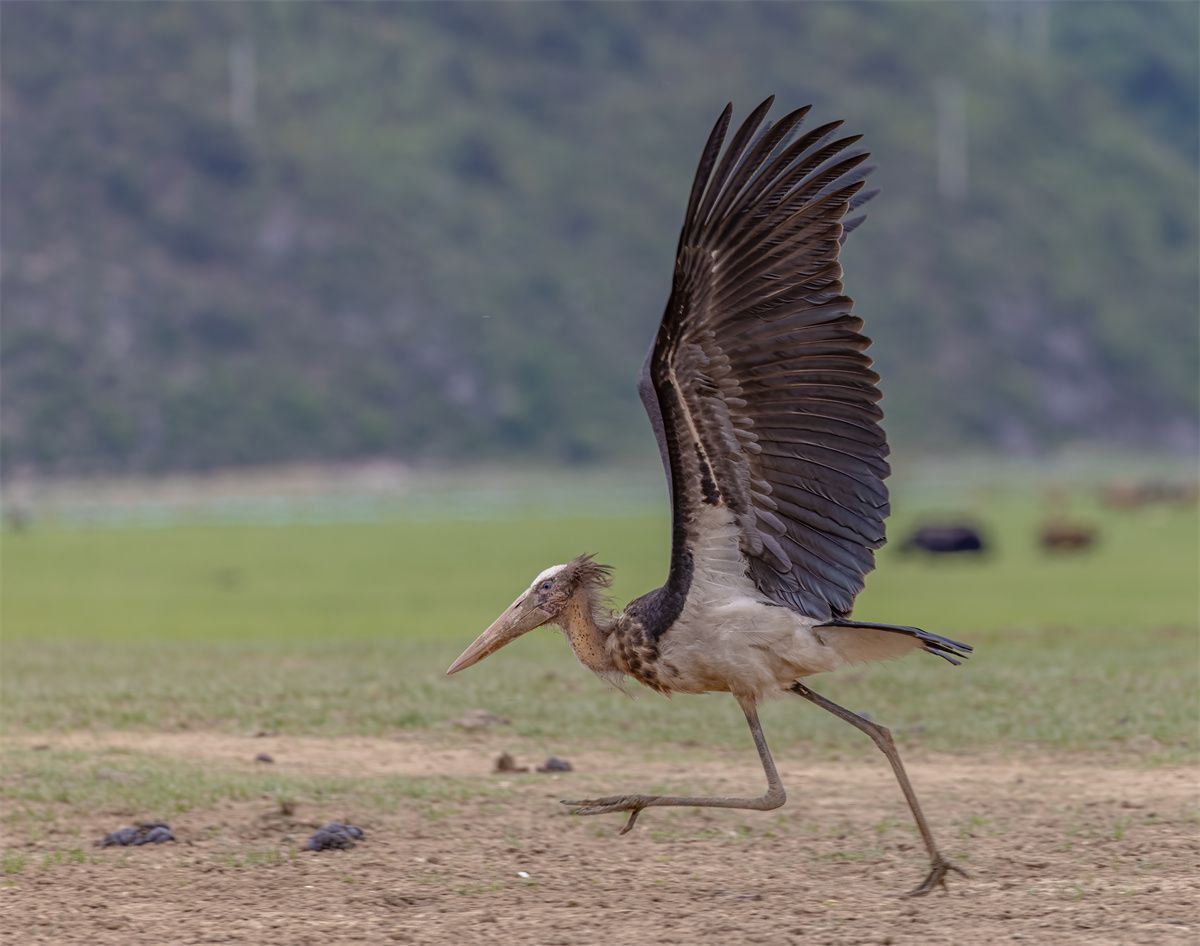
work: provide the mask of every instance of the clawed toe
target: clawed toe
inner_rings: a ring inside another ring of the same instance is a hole
[[[636,796],[617,796],[608,798],[584,800],[562,800],[561,804],[571,807],[573,815],[594,815],[625,811],[630,811],[630,816],[625,825],[620,829],[619,834],[626,834],[633,828],[641,811],[646,805],[646,799]]]
[[[912,898],[926,895],[940,886],[943,890],[947,890],[946,875],[952,871],[966,878],[970,876],[963,870],[939,857],[933,864],[929,873],[921,884],[905,895],[905,897]]]
[[[601,814],[615,809],[610,807],[614,800],[608,799],[589,799],[585,800],[562,800],[560,803],[573,809],[571,813],[577,815],[586,815]]]
[[[577,800],[562,800],[561,804],[573,808],[572,814],[581,815],[593,815],[628,810],[635,804],[637,800],[624,796],[597,799]]]

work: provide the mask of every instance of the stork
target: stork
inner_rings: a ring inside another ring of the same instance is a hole
[[[932,866],[910,896],[927,895],[957,869],[940,853],[888,729],[821,696],[805,682],[814,674],[922,650],[958,665],[972,647],[914,627],[855,621],[850,611],[885,537],[888,464],[878,381],[865,350],[870,345],[843,289],[839,252],[846,235],[864,218],[847,216],[876,193],[863,191],[867,154],[856,147],[861,136],[836,137],[842,122],[827,123],[797,136],[810,107],[794,110],[773,124],[765,121],[773,96],[752,112],[721,152],[733,110],[727,105],[706,142],[688,201],[666,310],[642,370],[638,388],[659,445],[672,505],[671,560],[666,583],[614,613],[604,603],[611,570],[587,555],[547,569],[449,666],[448,675],[467,668],[534,628],[555,623],[584,667],[609,678],[627,675],[661,694],[729,692],[744,712],[766,775],[767,791],[759,797],[627,795],[563,802],[581,816],[628,811],[624,835],[646,807],[685,806],[770,810],[785,804],[785,793],[758,719],[757,704],[769,696],[794,693],[867,733],[889,760],[920,832]]]

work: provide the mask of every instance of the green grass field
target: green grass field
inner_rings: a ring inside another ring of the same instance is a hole
[[[516,733],[561,752],[578,740],[745,746],[744,724],[733,700],[716,695],[668,700],[631,686],[632,700],[578,667],[557,631],[538,631],[463,675],[447,680],[443,669],[541,568],[587,550],[616,567],[618,604],[658,584],[665,575],[668,539],[664,515],[621,508],[611,516],[578,517],[499,503],[486,516],[412,515],[371,524],[255,525],[71,528],[49,524],[3,540],[3,720],[9,733],[92,729],[208,729],[236,732],[393,734],[411,730],[452,733],[449,719],[478,706],[511,718]],[[976,656],[960,669],[922,655],[815,680],[830,697],[889,723],[905,745],[955,751],[1048,747],[1056,750],[1119,751],[1136,761],[1177,760],[1195,753],[1197,728],[1197,522],[1195,510],[1157,508],[1117,514],[1077,499],[1071,514],[1101,527],[1100,547],[1076,556],[1047,556],[1033,545],[1041,504],[1034,491],[992,490],[951,504],[977,509],[997,549],[983,561],[928,561],[885,550],[855,613],[861,618],[917,624],[976,645]],[[823,752],[872,752],[865,740],[798,700],[780,700],[766,708],[765,721],[774,744],[802,743]],[[925,509],[945,507],[948,498],[928,490],[899,505],[889,531],[900,537]]]

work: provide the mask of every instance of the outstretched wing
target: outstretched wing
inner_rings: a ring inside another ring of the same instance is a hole
[[[727,107],[709,137],[693,185],[678,248],[671,296],[638,386],[660,444],[674,506],[672,573],[664,592],[688,582],[692,550],[717,538],[702,535],[704,506],[727,507],[737,525],[737,540],[754,584],[768,599],[822,621],[847,616],[884,539],[883,522],[888,513],[886,441],[880,422],[878,379],[865,352],[869,344],[842,288],[839,250],[846,233],[861,220],[846,217],[873,194],[862,192],[867,154],[855,148],[860,136],[836,137],[839,121],[794,137],[808,107],[792,112],[774,124],[762,124],[773,98],[756,108],[720,154],[733,106]]]

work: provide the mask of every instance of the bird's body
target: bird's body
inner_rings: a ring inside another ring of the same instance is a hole
[[[632,602],[621,614],[611,613],[593,586],[584,584],[557,620],[582,665],[602,675],[621,673],[661,693],[727,692],[757,701],[785,694],[793,683],[804,677],[868,661],[902,656],[923,646],[918,638],[888,631],[820,625],[813,619],[769,601],[746,576],[744,564],[728,542],[697,550],[691,584],[679,615],[666,627],[657,627],[655,617],[663,611],[658,600],[669,593],[661,588]],[[702,514],[714,524],[708,534],[718,537],[732,526],[729,515],[713,509]],[[573,566],[569,562],[539,575],[538,580]]]
[[[451,666],[450,674],[472,665],[535,626],[558,624],[581,663],[602,676],[627,675],[662,693],[730,692],[745,711],[768,781],[768,792],[758,798],[622,796],[572,803],[580,814],[629,811],[628,831],[643,808],[672,805],[771,809],[784,803],[784,792],[759,724],[755,707],[767,697],[793,692],[865,731],[887,755],[909,802],[932,860],[931,872],[916,894],[941,885],[950,866],[938,852],[887,730],[822,698],[801,681],[817,673],[923,650],[958,664],[971,648],[916,627],[856,622],[850,612],[884,538],[888,446],[880,422],[878,379],[865,352],[869,342],[842,286],[838,255],[845,236],[860,220],[846,215],[873,195],[861,192],[866,153],[855,150],[857,136],[831,140],[841,122],[823,125],[792,141],[808,108],[763,125],[771,98],[752,113],[721,152],[732,106],[720,117],[702,153],[678,246],[671,294],[638,385],[658,442],[672,502],[672,553],[667,582],[614,614],[603,599],[610,571],[585,555],[545,570]]]

